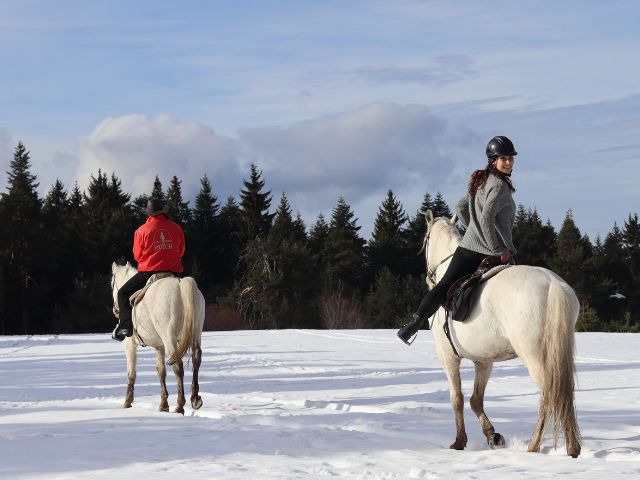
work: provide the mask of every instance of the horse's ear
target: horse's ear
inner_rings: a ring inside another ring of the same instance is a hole
[[[429,208],[425,214],[425,218],[427,222],[427,225],[431,225],[432,224],[434,219],[432,211]]]
[[[112,265],[112,273],[115,273],[118,266],[116,262],[113,262]]]
[[[454,213],[450,220],[452,225],[455,225],[458,219],[458,217],[456,213]]]
[[[126,263],[127,268],[128,267],[131,267],[132,266],[128,260]]]

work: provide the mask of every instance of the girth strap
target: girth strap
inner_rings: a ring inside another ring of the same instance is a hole
[[[443,325],[443,329],[446,336],[453,350],[454,354],[458,357],[460,357],[459,353],[455,347],[452,339],[450,330],[449,323],[450,320],[449,315],[445,314],[445,319]]]

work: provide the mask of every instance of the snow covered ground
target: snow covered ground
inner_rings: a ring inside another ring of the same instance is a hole
[[[473,364],[464,361],[463,386],[467,399],[466,420],[469,445],[463,453],[447,449],[456,434],[445,376],[437,360],[431,334],[423,331],[411,348],[401,343],[390,330],[321,331],[317,330],[210,332],[204,334],[201,385],[204,407],[195,413],[188,406],[186,416],[158,412],[159,392],[153,349],[139,350],[135,405],[130,409],[121,409],[125,391],[125,359],[120,345],[104,334],[19,337],[0,337],[0,479],[188,479],[319,479],[331,477],[353,479],[510,479],[525,478],[640,479],[640,334],[577,334],[578,387],[576,401],[584,445],[580,459],[565,457],[564,447],[554,450],[548,437],[540,454],[527,453],[526,447],[536,419],[538,392],[519,360],[496,364],[488,386],[485,407],[496,428],[507,439],[506,449],[490,451],[468,403],[473,379]],[[171,372],[167,377],[172,409],[175,402],[175,382]],[[184,381],[190,385],[190,370]]]

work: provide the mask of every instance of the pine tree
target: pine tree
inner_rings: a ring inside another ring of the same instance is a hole
[[[558,233],[556,254],[551,263],[552,269],[573,287],[580,300],[584,302],[588,299],[589,285],[586,276],[585,263],[588,259],[584,240],[580,232],[573,219],[573,211],[569,210],[563,222],[562,227]]]
[[[326,268],[324,272],[324,285],[329,290],[336,290],[341,287],[347,296],[355,293],[361,293],[363,286],[364,271],[365,261],[364,250],[365,241],[357,234],[361,227],[357,225],[357,221],[350,207],[341,196],[333,210],[328,233],[323,252],[326,264]]]
[[[299,216],[295,221],[292,216],[292,209],[286,196],[283,192],[276,212],[273,224],[266,237],[258,236],[248,246],[244,255],[247,275],[243,278],[242,290],[252,289],[252,310],[255,322],[257,312],[262,321],[255,326],[275,328],[285,328],[319,326],[316,304],[320,277],[314,264],[314,259],[307,245],[303,222]]]
[[[452,218],[452,213],[449,208],[441,192],[437,192],[432,204],[432,212],[435,218],[436,217]]]
[[[517,263],[536,266],[549,267],[549,262],[554,255],[555,251],[556,233],[549,221],[543,226],[540,216],[536,210],[526,209],[523,205],[519,205],[516,215],[513,231],[513,242],[518,250],[517,257]]]
[[[292,213],[290,205],[285,193],[282,193],[279,204],[276,211],[272,227],[269,233],[269,238],[278,242],[286,240],[292,240],[295,236]]]
[[[409,264],[409,270],[412,275],[417,276],[421,276],[425,274],[426,268],[424,257],[422,257],[422,248],[425,236],[427,232],[426,212],[430,210],[433,212],[433,205],[430,194],[427,192],[424,196],[421,206],[412,219],[409,220],[409,226],[407,234],[408,238],[408,249],[410,257]]]
[[[192,223],[189,231],[191,232],[187,247],[191,249],[191,273],[196,279],[202,290],[206,292],[219,282],[216,260],[221,254],[221,240],[219,234],[219,223],[218,212],[220,207],[216,197],[213,192],[211,184],[206,173],[201,180],[201,188],[196,196],[194,208],[192,212]],[[207,297],[210,297],[216,293],[207,293]]]
[[[622,236],[625,259],[629,263],[629,268],[633,276],[636,281],[640,280],[640,224],[638,218],[638,214],[629,214],[627,220],[625,220],[624,227],[622,231]]]
[[[220,258],[218,258],[217,269],[220,275],[220,283],[225,286],[231,286],[235,276],[236,268],[239,267],[240,254],[244,247],[241,236],[242,224],[242,213],[238,204],[232,196],[229,196],[226,203],[221,208],[219,214],[220,226],[218,243],[221,245],[221,251]]]
[[[395,275],[403,275],[408,273],[408,262],[410,258],[407,232],[404,227],[407,222],[407,217],[401,204],[396,198],[392,191],[388,190],[387,194],[378,211],[368,249],[372,271],[374,276],[385,267]]]
[[[250,179],[243,182],[245,188],[241,190],[240,199],[240,206],[243,214],[244,226],[244,236],[245,242],[251,242],[256,236],[266,234],[270,229],[274,215],[269,213],[271,202],[270,191],[263,192],[266,183],[262,179],[262,174],[258,169],[256,165],[251,164]]]
[[[293,227],[294,235],[295,239],[301,243],[305,243],[307,240],[306,225],[299,211],[297,211],[296,216],[293,222]]]
[[[409,276],[401,277],[392,273],[387,267],[383,267],[378,273],[375,280],[371,287],[367,296],[365,306],[367,313],[367,328],[398,328],[408,320],[410,312],[414,311],[424,293],[423,282],[416,282],[415,277]]]
[[[35,333],[39,331],[41,318],[38,314],[38,304],[40,300],[40,292],[37,288],[41,274],[41,266],[44,261],[44,248],[41,227],[41,201],[37,193],[36,176],[31,173],[30,155],[23,143],[19,142],[15,149],[8,174],[8,192],[0,197],[0,203],[0,263],[3,273],[3,282],[5,318],[5,324],[0,326],[0,333]]]
[[[628,218],[625,222],[622,234],[624,258],[630,274],[625,288],[629,292],[640,292],[640,225],[637,214],[629,214]],[[628,301],[626,307],[626,323],[637,332],[640,324],[640,296],[636,294],[628,296]]]
[[[329,232],[329,226],[325,219],[324,215],[322,213],[318,215],[315,223],[311,227],[308,240],[310,249],[313,254],[319,257],[323,252],[325,243]],[[319,263],[323,265],[324,261]]]
[[[120,180],[113,173],[110,182],[105,172],[104,174],[100,169],[97,177],[91,176],[84,199],[84,215],[87,220],[88,242],[87,248],[88,254],[86,265],[89,270],[100,275],[110,275],[111,261],[133,261],[132,253],[133,235],[135,228],[133,216],[129,203],[130,196],[122,191]]]
[[[173,176],[169,187],[166,193],[166,199],[167,211],[170,218],[184,228],[185,228],[190,224],[191,216],[191,212],[189,208],[189,202],[184,202],[182,195],[181,182],[177,176]]]
[[[150,197],[155,199],[160,200],[163,205],[165,204],[165,196],[161,182],[158,175],[156,175],[154,181]]]
[[[47,330],[58,324],[62,310],[66,307],[68,298],[73,287],[73,282],[78,271],[77,266],[79,260],[78,256],[80,252],[76,249],[79,245],[78,238],[72,218],[71,203],[61,181],[57,179],[45,198],[42,210],[43,228],[47,246],[48,261],[44,266],[44,273],[49,290],[46,304],[51,313],[47,318]]]

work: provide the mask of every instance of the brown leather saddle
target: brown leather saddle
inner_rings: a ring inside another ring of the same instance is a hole
[[[448,289],[445,305],[447,316],[457,321],[465,321],[476,300],[478,286],[496,273],[497,271],[489,276],[485,276],[488,272],[496,267],[501,266],[505,268],[510,266],[502,264],[499,256],[487,256],[482,261],[474,272],[459,279]]]

